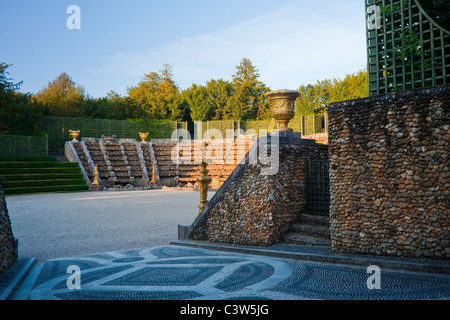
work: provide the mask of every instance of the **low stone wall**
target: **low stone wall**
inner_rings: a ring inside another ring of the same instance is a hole
[[[240,164],[216,194],[191,227],[189,238],[195,240],[236,244],[255,245],[269,245],[278,242],[291,223],[304,211],[305,201],[305,176],[304,169],[306,157],[313,159],[326,159],[328,155],[328,146],[314,145],[313,140],[311,145],[279,144],[279,165],[278,172],[273,175],[262,175],[261,171],[264,166],[259,159],[257,163],[252,163],[247,156],[244,163]],[[268,148],[267,144],[262,146],[258,143],[253,148]]]
[[[15,239],[14,239],[9,216],[6,203],[1,180],[0,181],[0,274],[1,274],[14,264],[17,260],[17,255]]]
[[[331,203],[330,213],[332,248],[336,251],[387,255],[441,258],[450,258],[450,165],[449,161],[450,141],[450,86],[401,92],[369,98],[336,103],[329,106],[329,136]]]

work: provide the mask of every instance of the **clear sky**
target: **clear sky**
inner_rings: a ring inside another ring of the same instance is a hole
[[[87,94],[93,97],[104,97],[111,89],[124,96],[128,87],[136,85],[146,73],[160,70],[166,62],[173,67],[174,79],[181,89],[213,79],[230,80],[242,58],[248,58],[259,71],[261,80],[272,89],[296,89],[303,84],[314,83],[318,80],[338,78],[367,68],[364,1],[356,0],[173,0],[2,0],[0,8],[0,61],[13,65],[8,70],[15,82],[23,81],[21,92],[36,93],[62,72],[68,73],[76,83],[83,86]],[[77,5],[80,9],[81,29],[70,30],[65,23],[72,14],[66,12],[69,5]]]

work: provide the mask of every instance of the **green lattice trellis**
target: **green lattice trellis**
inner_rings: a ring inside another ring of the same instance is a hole
[[[366,12],[369,7],[367,30],[367,41],[369,80],[369,92],[371,96],[397,91],[446,84],[450,84],[450,32],[433,21],[422,8],[419,0],[365,0]],[[380,18],[375,28],[369,24],[369,20],[375,21],[369,15],[377,13],[369,9],[377,6]]]
[[[329,169],[329,164],[328,159],[311,159],[305,158],[305,209],[308,214],[329,216],[330,202],[330,192]]]

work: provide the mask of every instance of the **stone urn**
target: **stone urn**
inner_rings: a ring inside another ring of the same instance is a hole
[[[139,132],[139,135],[143,143],[144,142],[145,142],[148,137],[149,133],[150,132],[143,133]]]
[[[79,137],[80,131],[80,130],[75,131],[71,130],[69,130],[70,136],[74,139],[71,141],[76,141],[74,142],[78,141],[77,138]]]
[[[271,106],[272,117],[275,119],[278,124],[278,129],[280,132],[285,131],[292,131],[294,130],[288,127],[289,122],[295,115],[295,101],[300,94],[298,91],[292,90],[275,90],[277,91],[272,91],[265,94]]]

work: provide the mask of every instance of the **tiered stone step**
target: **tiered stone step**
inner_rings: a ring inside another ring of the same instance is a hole
[[[283,236],[283,242],[286,243],[301,245],[320,246],[331,246],[330,231],[330,221],[329,216],[312,215],[308,214],[302,214],[298,220],[291,224],[289,229]]]
[[[104,146],[106,154],[106,158],[112,168],[115,177],[114,182],[115,185],[124,185],[131,184],[132,182],[128,166],[128,163],[123,154],[121,144],[115,141],[105,141]]]
[[[173,161],[172,156],[173,152],[178,152],[174,149],[177,145],[177,141],[169,141],[162,143],[154,142],[153,145],[155,156],[158,166],[160,178],[173,181],[178,184],[191,184],[196,185],[199,174],[199,164],[204,155],[208,164],[207,168],[209,172],[208,174],[212,179],[210,186],[214,188],[219,188],[249,151],[255,141],[247,138],[243,139],[237,139],[231,142],[226,140],[208,141],[206,148],[200,143],[195,141],[193,142],[180,143],[179,150],[180,162],[178,165]]]
[[[124,142],[123,145],[124,153],[126,157],[130,171],[132,176],[138,179],[142,178],[144,175],[140,161],[139,154],[137,147],[135,142]]]
[[[152,164],[152,159],[150,147],[148,143],[141,143],[141,149],[143,154],[145,165],[146,168],[149,175],[149,179],[151,179],[152,169],[153,171]]]
[[[156,162],[157,175],[161,184],[170,186],[191,184],[196,186],[199,173],[199,165],[203,156],[207,157],[209,175],[212,179],[210,186],[214,188],[219,188],[232,172],[252,146],[254,141],[249,142],[243,139],[237,139],[231,142],[227,140],[208,141],[206,152],[203,153],[204,146],[197,142],[191,142],[183,143],[177,148],[178,141],[168,140],[157,140],[151,143],[137,143],[131,139],[125,139],[117,140],[112,137],[105,137],[100,140],[91,138],[85,138],[82,143],[73,143],[74,148],[89,179],[93,181],[93,170],[89,160],[98,166],[99,175],[102,182],[107,186],[132,184],[136,181],[151,180],[153,168],[152,163]],[[179,152],[180,163],[175,162],[172,156]],[[141,163],[139,146],[142,151],[143,163]],[[146,168],[147,175],[143,172]]]
[[[111,176],[106,161],[104,154],[98,141],[86,141],[84,142],[92,160],[98,167],[98,173],[101,179],[104,183],[107,183]]]
[[[173,149],[176,145],[177,142],[167,141],[167,143],[153,143],[153,148],[157,165],[158,166],[159,176],[162,181],[170,179],[174,179],[177,175],[177,169],[176,165],[172,160],[171,154]],[[151,173],[152,169],[151,161],[146,160],[147,168],[148,172]]]
[[[94,174],[92,168],[88,161],[89,161],[87,156],[85,152],[81,143],[80,142],[76,142],[74,143],[73,144],[74,148],[81,162],[81,164],[83,168],[88,176],[89,179],[92,183],[94,176],[93,178]]]

